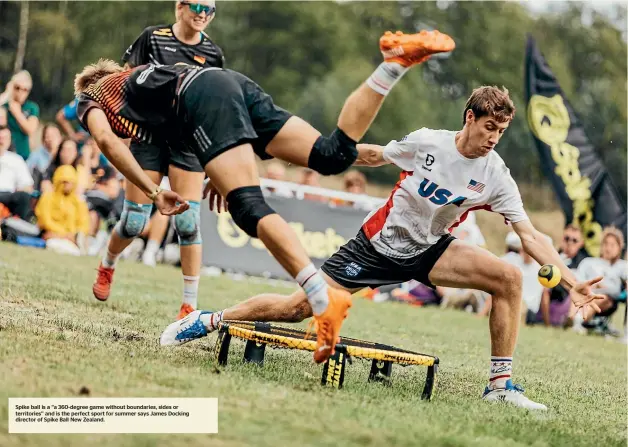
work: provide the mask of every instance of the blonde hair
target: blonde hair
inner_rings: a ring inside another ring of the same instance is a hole
[[[32,88],[32,84],[33,84],[31,75],[30,74],[27,70],[21,70],[12,76],[11,81],[13,84],[17,81],[21,81],[26,83],[29,87],[30,88]]]
[[[624,246],[624,237],[622,231],[616,227],[611,225],[603,229],[601,240],[602,242],[608,237],[614,237],[620,247],[620,250],[623,250]]]
[[[96,83],[101,79],[108,75],[124,71],[120,65],[112,60],[100,58],[98,62],[86,66],[81,72],[76,75],[74,82],[74,88],[75,96],[83,92],[91,85]]]
[[[514,118],[516,110],[514,104],[510,98],[508,89],[504,87],[501,89],[495,86],[483,86],[474,89],[465,106],[463,117],[463,125],[465,124],[467,111],[472,110],[476,120],[484,116],[489,116],[494,117],[497,121],[502,122],[510,121]]]

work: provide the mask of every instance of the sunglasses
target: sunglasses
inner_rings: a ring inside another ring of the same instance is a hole
[[[204,12],[208,16],[212,15],[216,12],[216,7],[214,6],[197,3],[192,3],[184,1],[181,1],[183,2],[179,2],[183,5],[187,5],[191,11],[195,13],[196,14],[200,14]]]
[[[564,238],[564,242],[569,243],[571,243],[570,242],[575,244],[580,242],[581,241],[577,238],[576,238],[565,236]]]

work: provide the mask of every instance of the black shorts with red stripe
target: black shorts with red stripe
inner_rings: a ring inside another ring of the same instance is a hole
[[[355,238],[351,239],[324,263],[320,269],[340,285],[348,289],[356,289],[368,287],[375,288],[386,285],[398,284],[413,280],[419,281],[429,287],[434,288],[428,277],[429,273],[455,237],[448,235],[442,236],[436,243],[420,254],[412,258],[398,259],[385,256],[377,252],[362,229],[361,229]]]

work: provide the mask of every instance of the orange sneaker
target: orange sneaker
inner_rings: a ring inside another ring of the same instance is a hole
[[[176,319],[177,321],[182,319],[184,318],[189,314],[195,311],[195,310],[191,305],[186,303],[182,303],[181,307]]]
[[[340,331],[343,321],[348,316],[348,310],[352,305],[351,298],[351,294],[345,291],[329,287],[328,290],[329,303],[327,309],[321,315],[315,316],[312,324],[316,326],[317,339],[316,350],[313,356],[315,363],[322,363],[335,353],[335,346],[340,338]]]
[[[104,267],[101,262],[98,268],[98,274],[92,290],[95,298],[101,301],[106,301],[110,295],[110,291],[113,278],[114,270],[113,268],[108,268]]]
[[[451,37],[436,30],[432,31],[424,31],[414,34],[405,34],[400,31],[394,33],[387,31],[380,39],[380,49],[386,62],[395,62],[405,67],[408,67],[425,61],[433,54],[452,51],[455,47],[455,42]]]

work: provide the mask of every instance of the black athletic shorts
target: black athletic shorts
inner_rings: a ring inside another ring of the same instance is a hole
[[[266,153],[266,147],[288,120],[293,115],[284,109],[275,105],[272,97],[265,92],[259,85],[241,73],[230,70],[226,70],[241,86],[246,106],[255,131],[259,137],[252,143],[255,152],[260,159],[265,160],[273,158],[272,156]]]
[[[186,146],[195,153],[200,163],[203,167],[217,156],[234,147],[247,143],[253,143],[258,137],[250,118],[241,86],[228,71],[220,69],[205,69],[199,73],[195,79],[191,80],[189,85],[184,87],[179,100],[178,117],[181,121],[182,137]]]
[[[191,150],[180,144],[173,148],[167,144],[147,143],[139,143],[132,141],[130,147],[131,152],[142,169],[159,172],[168,176],[168,169],[169,165],[173,165],[186,171],[191,172],[204,172],[204,170],[195,154]]]
[[[434,288],[428,277],[430,272],[437,261],[455,238],[450,235],[443,236],[433,245],[418,256],[407,259],[396,259],[385,256],[377,252],[361,229],[355,238],[351,239],[324,263],[320,269],[340,285],[349,289],[370,287],[375,288],[386,285],[403,283],[412,280],[416,280],[430,287]]]

